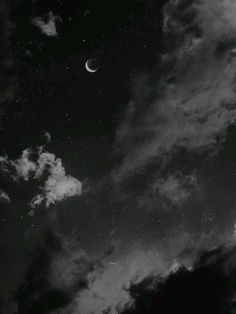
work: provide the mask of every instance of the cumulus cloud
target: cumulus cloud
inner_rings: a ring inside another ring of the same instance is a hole
[[[55,15],[51,12],[49,12],[46,18],[47,19],[44,19],[40,17],[36,17],[32,19],[32,24],[39,28],[41,31],[41,32],[50,37],[55,37],[58,35],[56,27],[56,20],[61,21],[61,19],[59,16]]]
[[[219,145],[224,139],[228,126],[235,123],[236,115],[235,71],[236,61],[234,52],[236,45],[236,25],[235,21],[236,9],[236,3],[230,0],[194,1],[179,0],[181,1],[170,1],[164,8],[163,30],[165,46],[158,65],[154,67],[151,73],[144,74],[137,77],[134,86],[133,98],[126,113],[126,115],[117,131],[116,150],[124,157],[120,168],[116,174],[116,179],[139,171],[150,162],[167,155],[170,157],[177,147],[182,147],[192,152],[197,151],[214,151],[218,149]]]
[[[33,153],[31,149],[26,149],[22,152],[21,157],[15,160],[9,160],[8,157],[1,157],[0,162],[2,170],[9,173],[13,179],[17,181],[22,180],[27,181],[30,179],[40,180],[45,182],[40,187],[41,192],[32,199],[30,203],[33,208],[43,203],[48,207],[67,198],[81,195],[82,191],[82,183],[76,178],[70,175],[67,175],[64,167],[60,158],[58,158],[53,154],[43,150],[43,148],[39,148],[37,153]]]
[[[36,163],[35,162],[30,160],[29,157],[30,157],[32,153],[30,149],[25,149],[22,153],[21,157],[14,161],[9,161],[9,165],[10,165],[15,168],[16,176],[15,174],[15,179],[17,180],[21,178],[26,181],[28,181],[31,174],[32,174],[36,171],[37,167]]]
[[[35,172],[35,177],[39,178],[44,174],[44,170],[48,168],[49,175],[45,183],[41,188],[42,194],[37,195],[31,202],[31,205],[34,207],[40,204],[45,200],[47,207],[65,199],[72,196],[81,195],[82,191],[82,183],[77,179],[69,175],[66,175],[65,168],[63,167],[61,159],[56,157],[55,155],[47,152],[42,152],[38,159],[38,167]]]
[[[8,173],[10,173],[11,177],[16,181],[22,179],[26,181],[28,181],[31,175],[36,169],[36,163],[30,160],[29,158],[33,152],[29,149],[25,149],[19,158],[15,160],[9,160],[8,156],[1,156],[0,159],[0,166],[2,171]]]

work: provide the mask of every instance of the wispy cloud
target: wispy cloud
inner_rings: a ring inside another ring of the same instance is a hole
[[[200,186],[201,182],[194,171],[189,174],[184,174],[179,171],[171,171],[166,174],[157,173],[147,180],[149,181],[145,184],[143,192],[138,194],[135,199],[135,203],[138,208],[159,212],[166,212],[175,208],[183,209],[186,205],[198,200],[202,197]]]
[[[131,282],[139,282],[149,274],[155,272],[161,273],[163,274],[167,272],[172,265],[172,261],[164,261],[164,258],[154,249],[138,249],[131,252],[125,256],[121,257],[114,262],[110,262],[111,258],[103,261],[103,266],[97,269],[88,277],[89,281],[89,288],[80,292],[75,300],[72,313],[76,314],[78,311],[85,314],[94,313],[102,314],[107,311],[108,313],[113,314],[119,313],[119,309],[123,308],[127,303],[131,304],[132,302],[128,293],[127,293],[130,286]]]
[[[129,289],[132,283],[138,283],[150,274],[158,273],[164,276],[173,268],[173,260],[166,261],[155,249],[134,251],[118,259],[113,256],[114,252],[110,251],[99,257],[92,257],[81,250],[76,242],[55,234],[47,233],[45,241],[41,247],[37,249],[37,253],[31,264],[23,282],[16,293],[16,297],[19,313],[24,312],[44,309],[44,314],[49,313],[74,314],[79,312],[85,314],[95,313],[99,314],[108,313],[115,314],[126,305],[132,303],[129,293]]]
[[[176,173],[175,175],[169,175],[165,178],[159,179],[153,184],[154,191],[164,198],[171,202],[172,204],[177,205],[181,205],[188,200],[191,196],[198,188],[196,177],[193,175],[188,176],[184,176],[180,173]]]
[[[165,39],[165,47],[159,64],[153,67],[153,72],[138,76],[134,84],[134,93],[125,117],[117,131],[116,151],[123,155],[123,162],[115,175],[119,178],[140,170],[151,161],[161,158],[166,154],[170,157],[176,147],[183,147],[190,151],[213,151],[219,148],[219,144],[224,138],[228,126],[235,123],[236,115],[235,70],[236,62],[234,50],[236,46],[236,24],[234,18],[236,14],[236,3],[230,0],[214,1],[172,1],[164,7],[164,16],[163,31]]]

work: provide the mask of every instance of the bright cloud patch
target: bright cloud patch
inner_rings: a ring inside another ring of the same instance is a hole
[[[9,163],[11,166],[15,168],[16,174],[15,178],[16,180],[20,178],[21,178],[27,181],[29,178],[31,174],[35,172],[37,168],[37,164],[29,159],[31,152],[29,149],[27,149],[23,151],[21,157],[15,161],[9,161]]]
[[[33,152],[29,149],[23,150],[21,157],[15,160],[10,160],[6,157],[2,157],[0,160],[0,164],[2,169],[11,174],[12,178],[17,181],[22,180],[27,181],[30,179],[37,179],[45,182],[40,187],[41,192],[31,200],[31,206],[34,207],[38,206],[44,202],[47,208],[51,205],[73,196],[79,196],[82,192],[82,183],[76,178],[70,175],[67,175],[64,167],[60,158],[58,158],[53,154],[43,150],[41,147],[33,157]]]
[[[32,206],[34,207],[40,204],[45,200],[46,202],[46,206],[48,207],[52,204],[54,204],[67,198],[78,195],[82,194],[82,183],[77,179],[69,175],[66,175],[64,167],[63,167],[61,159],[55,157],[55,155],[46,152],[41,154],[38,160],[38,168],[35,175],[40,178],[47,166],[50,175],[49,175],[43,187],[41,187],[43,193],[38,195],[31,202]]]
[[[33,19],[32,20],[32,24],[36,26],[46,35],[50,37],[55,37],[58,35],[56,27],[56,20],[60,20],[59,21],[62,19],[58,16],[52,14],[54,13],[50,12],[49,13],[46,19],[40,18],[42,17],[37,17]]]

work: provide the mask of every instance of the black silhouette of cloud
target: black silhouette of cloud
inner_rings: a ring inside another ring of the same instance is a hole
[[[123,310],[122,314],[152,314],[156,313],[160,314],[164,313],[167,314],[171,313],[194,314],[204,313],[211,314],[226,314],[235,313],[236,305],[234,300],[236,291],[236,269],[235,265],[236,249],[217,248],[217,249],[202,254],[191,270],[184,267],[179,268],[177,272],[170,273],[167,278],[163,278],[151,276],[138,283],[133,284],[130,289],[130,295],[133,300],[133,305]]]

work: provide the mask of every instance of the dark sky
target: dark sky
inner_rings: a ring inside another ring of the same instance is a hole
[[[0,292],[5,313],[24,314],[67,314],[138,313],[155,313],[165,308],[166,293],[172,295],[177,287],[185,287],[186,281],[201,286],[204,273],[208,282],[214,277],[216,265],[220,264],[223,284],[230,285],[229,294],[222,294],[222,302],[233,294],[235,287],[224,272],[228,261],[234,260],[234,249],[228,253],[228,246],[234,246],[236,231],[235,197],[236,181],[236,109],[235,105],[236,5],[230,0],[187,1],[121,0],[50,1],[46,0],[4,0],[0,6],[1,71],[0,76],[1,96],[0,127]],[[219,251],[209,263],[198,258],[202,251],[210,251],[218,247]],[[153,303],[153,309],[142,308],[145,297],[155,299],[163,295],[163,303]],[[86,70],[85,63],[94,58],[98,66],[93,73]],[[154,273],[164,281],[159,288]],[[135,289],[145,296],[140,302]],[[155,288],[153,294],[149,295],[149,283]],[[128,308],[132,299],[137,308]],[[212,297],[221,293],[217,287]]]

